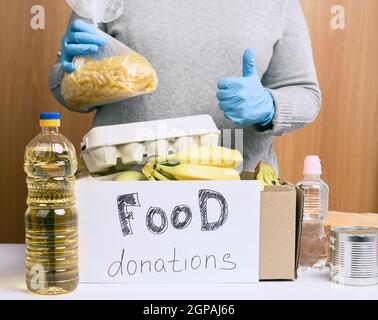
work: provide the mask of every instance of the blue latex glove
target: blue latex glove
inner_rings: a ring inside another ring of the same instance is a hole
[[[225,117],[229,119],[239,126],[244,126],[257,125],[266,126],[271,123],[275,113],[275,108],[274,101],[270,93],[262,85],[256,70],[256,67],[254,63],[255,53],[253,49],[247,49],[243,58],[243,77],[231,77],[221,79],[218,83],[217,97],[219,101],[219,107],[224,111]]]
[[[64,72],[70,73],[75,71],[75,65],[71,62],[75,56],[81,56],[88,55],[98,52],[99,47],[103,46],[106,42],[104,38],[100,36],[95,27],[87,23],[82,20],[75,20],[69,27],[62,40],[61,55],[61,61],[62,67]]]

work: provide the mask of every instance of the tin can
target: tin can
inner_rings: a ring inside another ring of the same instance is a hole
[[[331,269],[331,281],[340,284],[360,286],[374,285],[378,284],[378,229],[366,227],[335,227],[331,229],[331,259],[330,263]]]

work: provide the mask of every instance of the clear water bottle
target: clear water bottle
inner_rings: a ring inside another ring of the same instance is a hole
[[[304,161],[304,178],[297,185],[304,193],[304,214],[302,226],[302,232],[299,264],[301,272],[308,269],[315,269],[320,271],[325,268],[327,259],[327,243],[324,223],[325,217],[328,211],[328,207],[329,189],[326,183],[321,180],[322,171],[320,158],[317,156],[307,156]]]
[[[24,167],[27,177],[28,196],[27,201],[28,208],[25,215],[26,243],[26,281],[28,289],[34,293],[50,295],[63,294],[73,291],[77,286],[79,278],[78,267],[78,219],[75,207],[75,198],[74,191],[75,179],[74,175],[77,169],[77,162],[75,149],[71,142],[59,132],[60,122],[60,113],[42,113],[40,117],[40,124],[42,131],[28,145],[25,152]]]

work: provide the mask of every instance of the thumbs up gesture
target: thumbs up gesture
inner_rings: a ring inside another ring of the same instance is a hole
[[[221,79],[218,83],[217,99],[219,100],[219,107],[224,111],[225,117],[232,121],[237,125],[242,126],[256,125],[267,126],[272,120],[275,113],[275,108],[274,101],[270,93],[262,85],[256,69],[254,61],[255,57],[255,52],[251,49],[246,49],[243,59],[243,77],[230,77]]]

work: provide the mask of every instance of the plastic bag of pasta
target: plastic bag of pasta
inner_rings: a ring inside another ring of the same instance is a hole
[[[154,69],[146,58],[131,49],[124,44],[98,29],[99,33],[106,38],[106,44],[100,48],[98,52],[94,54],[82,57],[75,57],[73,61],[76,66],[76,70],[71,73],[66,73],[63,78],[61,85],[61,93],[68,106],[74,109],[83,110],[91,107],[103,105],[123,100],[140,95],[152,92],[157,88],[158,82],[156,73]],[[92,20],[96,25],[100,23],[107,23],[116,19],[122,14],[124,0],[66,0],[69,4],[78,15],[88,20]]]

